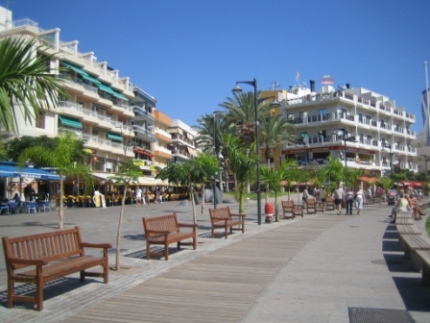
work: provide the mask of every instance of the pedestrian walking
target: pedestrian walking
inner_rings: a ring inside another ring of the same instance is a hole
[[[140,203],[140,206],[143,206],[144,202],[143,201],[142,195],[142,191],[140,187],[138,186],[137,185],[135,192],[136,207],[138,207]]]
[[[357,215],[359,215],[360,214],[364,204],[364,193],[362,189],[360,188],[356,193],[356,203]]]
[[[350,187],[347,191],[346,196],[346,212],[347,216],[348,214],[352,215],[352,210],[354,202],[354,193],[352,189]]]
[[[342,203],[344,199],[345,195],[345,193],[342,184],[339,184],[337,189],[335,189],[333,193],[333,197],[335,204],[337,208],[338,214],[336,215],[340,215],[341,213],[342,207]]]

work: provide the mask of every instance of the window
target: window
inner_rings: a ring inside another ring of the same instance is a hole
[[[36,128],[45,129],[45,115],[40,115],[36,117],[35,126]]]

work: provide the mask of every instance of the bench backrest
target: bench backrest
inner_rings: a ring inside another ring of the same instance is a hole
[[[179,230],[177,217],[176,213],[160,216],[153,217],[143,218],[143,222],[145,234],[149,236],[154,236],[160,233],[147,233],[150,231],[161,231],[178,232]]]
[[[212,218],[230,219],[231,217],[230,209],[227,205],[227,207],[223,207],[214,209],[209,209],[209,213],[212,221]]]
[[[33,260],[40,259],[48,262],[54,260],[62,259],[68,257],[83,254],[83,249],[81,246],[81,235],[78,227],[75,228],[25,236],[17,237],[13,238],[5,237],[2,238],[5,258],[7,264],[9,258],[13,258],[29,260]],[[25,267],[28,265],[17,265],[14,267],[19,268]]]
[[[330,196],[326,196],[326,204],[327,202],[330,203],[334,203],[334,199]]]
[[[294,202],[293,200],[283,201],[281,199],[281,204],[284,210],[285,209],[292,209],[294,206]]]
[[[309,206],[314,206],[316,203],[316,199],[314,198],[307,198],[306,200],[306,204]]]

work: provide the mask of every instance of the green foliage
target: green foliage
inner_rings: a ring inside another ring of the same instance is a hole
[[[387,192],[391,189],[394,184],[394,182],[391,178],[387,177],[381,177],[378,181],[378,182],[381,186]]]
[[[325,166],[320,169],[320,173],[319,177],[325,179],[325,183],[326,181],[330,187],[330,189],[335,187],[337,183],[341,181],[343,177],[344,171],[343,173],[343,168],[344,168],[340,160],[331,156],[327,158],[328,162]]]
[[[36,165],[46,166],[55,168],[57,173],[60,175],[60,201],[63,201],[63,196],[64,176],[79,176],[84,179],[89,184],[92,180],[90,171],[87,166],[79,162],[73,160],[75,150],[81,147],[82,143],[73,133],[65,133],[56,138],[56,142],[54,146],[50,148],[43,146],[37,145],[24,149],[18,158],[18,162],[21,168],[29,161]],[[64,214],[63,203],[60,203],[59,212],[59,228],[62,229],[64,225]]]
[[[162,169],[157,167],[158,175],[155,177],[163,180],[167,180],[171,183],[181,186],[187,187],[192,200],[193,210],[193,215],[194,223],[196,223],[196,216],[194,200],[194,186],[198,184],[202,184],[214,177],[219,170],[218,162],[215,157],[204,153],[201,153],[194,159],[179,163],[172,163],[167,167]]]
[[[43,136],[35,137],[25,136],[18,138],[14,139],[7,144],[8,147],[7,152],[7,158],[13,161],[17,161],[24,150],[31,147],[38,146],[51,151],[55,149],[59,142],[59,137],[52,138],[45,135]],[[73,142],[73,147],[71,161],[80,161],[85,154],[84,149],[84,142],[78,139]],[[42,167],[47,165],[41,164],[36,161],[34,161],[36,167]]]
[[[51,106],[57,106],[59,96],[68,97],[67,92],[63,89],[55,74],[49,73],[48,67],[53,55],[42,55],[38,52],[42,46],[37,47],[34,40],[29,41],[25,39],[15,38],[6,38],[0,42],[0,121],[5,129],[9,131],[17,130],[16,117],[14,107],[19,107],[24,118],[25,122],[33,122],[38,116],[43,114]]]
[[[274,202],[275,206],[275,221],[277,222],[279,221],[278,204],[278,196],[281,191],[282,187],[281,182],[286,179],[287,175],[287,163],[283,163],[279,169],[271,168],[267,166],[263,166],[261,169],[261,182],[266,185],[268,189],[274,192],[275,200]]]
[[[226,136],[225,139],[227,150],[227,158],[231,171],[235,174],[236,182],[235,190],[236,198],[239,202],[239,212],[244,213],[244,194],[247,183],[256,178],[256,166],[257,160],[255,152],[255,144],[253,143],[248,147],[244,146],[240,138],[231,136]]]

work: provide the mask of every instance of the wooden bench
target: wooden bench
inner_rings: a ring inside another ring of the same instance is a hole
[[[215,229],[224,229],[224,237],[227,238],[228,236],[228,228],[231,234],[233,230],[241,230],[243,234],[245,230],[245,224],[244,219],[246,215],[244,214],[235,214],[230,212],[230,208],[228,207],[224,207],[213,209],[209,209],[209,211],[211,222],[211,235],[213,239]]]
[[[405,259],[410,259],[414,268],[418,268],[421,266],[421,262],[417,255],[416,250],[430,250],[430,245],[427,241],[422,238],[422,235],[412,234],[403,234],[398,237],[404,249],[404,255]]]
[[[294,205],[293,212],[293,216],[294,218],[297,214],[297,216],[301,216],[303,219],[304,213],[304,206],[302,205]]]
[[[316,204],[316,199],[314,198],[310,198],[306,199],[306,209],[308,214],[312,213],[315,214],[317,213]]]
[[[327,196],[326,199],[325,206],[327,211],[332,210],[334,211],[335,209],[335,205],[334,200],[331,196]]]
[[[283,218],[286,219],[290,219],[294,218],[293,212],[294,206],[294,202],[293,200],[290,200],[286,201],[281,201],[281,204],[283,212]]]
[[[422,284],[427,287],[430,286],[430,250],[416,250],[417,257],[419,258],[421,265],[422,280]]]
[[[179,223],[177,217],[176,213],[154,217],[143,218],[143,223],[146,241],[146,254],[148,260],[152,255],[157,256],[161,256],[168,260],[169,245],[176,242],[177,244],[177,248],[180,249],[181,245],[192,245],[194,250],[197,248],[197,224],[191,224]],[[153,245],[164,245],[164,252],[151,252],[150,247]],[[181,228],[192,228],[192,231],[180,231]],[[192,238],[193,242],[183,242],[183,240],[187,240]]]
[[[325,213],[324,212],[325,204],[322,202],[316,202],[316,213],[319,212]]]
[[[35,303],[38,311],[43,310],[43,301],[44,299],[43,290],[45,283],[80,271],[80,281],[83,282],[86,276],[97,277],[103,277],[104,283],[108,283],[108,276],[109,272],[108,261],[108,250],[112,246],[107,243],[101,243],[99,244],[82,242],[79,227],[74,227],[76,228],[11,238],[7,237],[2,237],[5,261],[8,277],[8,294],[7,307],[12,308],[15,302],[26,302]],[[15,283],[36,284],[36,291],[35,296],[30,296],[16,295],[14,292]],[[89,256],[85,255],[84,248],[99,248],[103,249],[103,256]],[[86,272],[85,270],[97,266],[101,266],[104,272]]]

